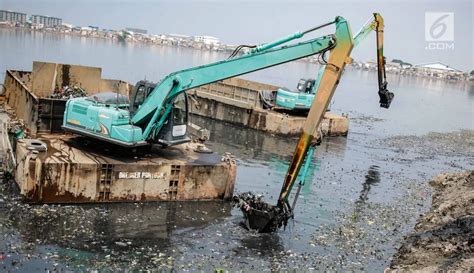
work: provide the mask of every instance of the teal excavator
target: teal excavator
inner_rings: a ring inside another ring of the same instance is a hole
[[[352,38],[349,24],[343,17],[336,17],[334,21],[291,35],[273,42],[255,46],[244,45],[238,46],[228,59],[213,63],[171,73],[156,84],[145,81],[138,82],[130,99],[116,93],[100,93],[87,97],[70,99],[66,104],[62,128],[66,131],[127,147],[149,146],[155,144],[170,146],[190,141],[186,135],[187,115],[187,104],[185,91],[207,84],[318,54],[329,53],[329,58],[322,67],[313,89],[315,94],[304,128],[288,170],[277,205],[262,209],[252,206],[251,202],[243,202],[241,208],[250,228],[265,231],[273,230],[274,226],[281,226],[292,214],[292,208],[288,202],[288,197],[300,169],[307,154],[312,152],[310,148],[321,120],[334,92],[346,64],[351,62],[350,54],[356,39]],[[393,98],[393,94],[387,90],[384,69],[384,61],[382,44],[383,20],[379,14],[374,14],[374,21],[376,25],[379,75],[379,88],[380,106],[388,108]],[[312,32],[332,24],[336,25],[336,33],[287,45],[283,44],[299,39]],[[238,55],[243,48],[250,48],[247,53]],[[366,34],[372,29],[367,29],[355,37]]]

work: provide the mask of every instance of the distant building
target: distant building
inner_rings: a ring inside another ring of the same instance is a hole
[[[10,11],[4,10],[0,10],[0,21],[6,21],[16,23],[20,23],[25,24],[27,15],[24,13]]]
[[[427,76],[442,78],[458,78],[462,77],[464,73],[460,70],[439,62],[434,63],[420,64],[414,66],[416,72],[419,74]]]
[[[219,39],[215,37],[211,36],[194,36],[193,39],[196,42],[203,43],[209,45],[215,45],[219,44]]]
[[[454,68],[450,66],[437,62],[438,63],[433,63],[421,64],[415,65],[415,69],[422,70],[428,70],[442,72],[461,72],[462,74],[462,71]]]
[[[62,19],[60,18],[46,16],[40,15],[31,15],[31,23],[37,25],[42,25],[45,27],[54,27],[58,26],[62,24]]]
[[[191,39],[191,37],[186,35],[176,34],[169,34],[163,35],[163,34],[161,35],[162,39],[164,39],[178,41],[186,41]]]
[[[62,23],[61,26],[61,28],[68,29],[73,29],[74,27],[74,25],[66,23]]]
[[[125,30],[128,32],[130,32],[140,34],[145,34],[143,35],[147,34],[147,30],[143,29],[135,28],[131,28],[127,27]]]

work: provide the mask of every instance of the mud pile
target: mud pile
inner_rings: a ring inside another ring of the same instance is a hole
[[[470,271],[474,266],[474,170],[460,173],[449,173],[438,175],[430,183],[434,190],[431,210],[419,219],[415,227],[415,232],[408,236],[393,258],[390,266],[390,270],[412,270],[435,271],[457,270]]]

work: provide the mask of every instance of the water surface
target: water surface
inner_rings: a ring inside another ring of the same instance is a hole
[[[404,235],[411,230],[418,215],[427,210],[430,202],[430,191],[426,181],[437,173],[472,168],[472,153],[440,153],[437,149],[421,151],[386,141],[390,137],[415,135],[423,139],[429,132],[451,133],[463,129],[474,130],[473,117],[474,89],[472,84],[463,82],[445,82],[429,79],[389,75],[389,89],[396,94],[391,109],[378,108],[376,73],[349,69],[345,72],[331,104],[331,110],[337,113],[347,113],[351,119],[349,136],[345,137],[327,138],[317,149],[311,164],[307,182],[302,190],[294,220],[286,229],[276,234],[251,234],[240,227],[241,212],[222,202],[196,203],[163,203],[68,206],[30,206],[22,203],[8,185],[2,184],[0,195],[0,231],[1,266],[13,271],[37,271],[45,268],[106,269],[166,268],[211,270],[217,268],[256,270],[260,268],[300,268],[381,271],[389,262]],[[123,79],[132,83],[144,78],[156,81],[173,71],[222,59],[227,57],[220,53],[151,45],[123,43],[47,33],[0,29],[1,74],[7,69],[32,70],[32,61],[36,60],[102,67],[103,78]],[[252,191],[264,194],[269,201],[275,202],[296,142],[296,138],[276,136],[216,121],[193,117],[193,121],[210,129],[211,138],[207,146],[219,153],[229,152],[235,155],[238,166],[236,191]],[[299,78],[313,77],[318,73],[315,65],[299,62],[292,63],[250,74],[244,78],[294,88]]]

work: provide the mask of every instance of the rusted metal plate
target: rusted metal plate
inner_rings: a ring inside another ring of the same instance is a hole
[[[37,131],[36,124],[38,117],[37,109],[38,105],[38,97],[31,93],[26,84],[28,83],[22,81],[21,78],[30,78],[28,77],[22,77],[28,74],[32,74],[28,72],[14,71],[7,70],[4,83],[6,94],[6,105],[11,108],[15,110],[15,114],[17,118],[23,120],[25,126],[29,134],[35,136]]]
[[[36,124],[37,128],[37,133],[49,133],[47,134],[56,133],[64,133],[61,127],[63,120],[65,108],[66,100],[56,99],[50,99],[40,98],[38,101],[38,119]]]
[[[55,89],[59,89],[65,86],[72,86],[76,85],[95,93],[100,91],[101,73],[102,69],[97,67],[91,67],[76,65],[53,63],[33,61],[32,82],[32,89],[37,96],[45,98],[50,96]]]
[[[30,136],[34,137],[38,134],[43,133],[62,133],[61,124],[65,106],[67,100],[49,98],[53,93],[54,89],[59,89],[67,85],[76,85],[81,86],[90,94],[108,91],[128,95],[133,88],[129,83],[120,80],[104,79],[100,78],[101,72],[100,68],[72,65],[60,64],[41,62],[33,62],[33,72],[8,70],[6,72],[4,84],[0,87],[5,90],[4,98],[8,107],[15,110],[16,117],[24,122]]]
[[[224,121],[267,132],[280,135],[297,135],[301,134],[306,117],[302,116],[294,116],[279,112],[265,109],[262,104],[259,93],[263,90],[278,90],[277,86],[237,78],[233,78],[200,87],[195,89],[192,89],[186,92],[192,96],[191,102],[191,113],[205,117]],[[345,136],[348,132],[349,122],[347,117],[327,112],[321,124],[320,129],[324,136]]]
[[[259,108],[245,107],[240,107],[240,103],[233,103],[229,100],[223,101],[223,99],[215,95],[204,94],[198,91],[194,93],[193,99],[189,100],[191,104],[190,107],[192,114],[223,121],[228,122],[246,127],[279,135],[296,135],[301,134],[306,117],[298,116],[292,116],[274,111]],[[327,112],[321,123],[320,128],[324,136],[347,136],[349,125],[349,119],[346,117]]]
[[[194,152],[196,144],[191,143],[181,145],[163,150],[158,149],[141,156],[131,155],[106,144],[73,136],[57,135],[43,135],[40,139],[48,145],[48,152],[38,152],[29,150],[26,142],[18,142],[16,154],[21,160],[18,165],[15,176],[17,182],[26,201],[34,203],[78,203],[101,202],[134,201],[171,201],[228,199],[232,197],[235,182],[236,164],[231,160],[222,161],[220,156],[216,154],[201,154]]]

